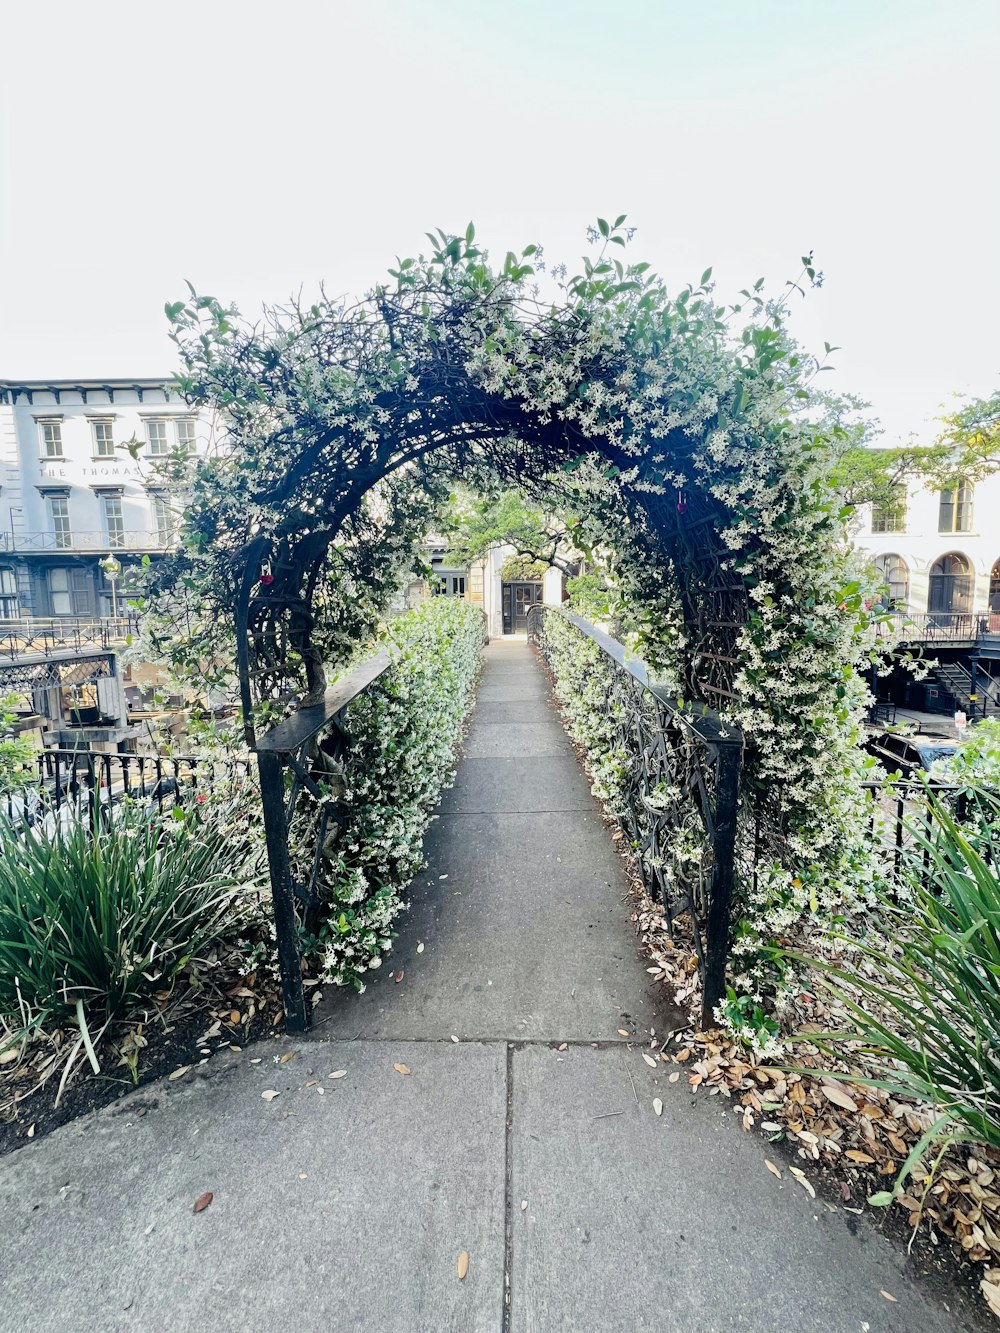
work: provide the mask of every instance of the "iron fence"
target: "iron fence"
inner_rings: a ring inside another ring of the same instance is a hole
[[[79,652],[85,649],[98,648],[106,651],[114,646],[126,643],[137,631],[137,617],[130,616],[112,617],[27,617],[0,620],[0,657],[12,660],[28,655],[38,655],[46,657],[68,652]]]
[[[860,784],[870,798],[869,831],[892,882],[899,880],[904,856],[918,851],[927,885],[930,870],[930,845],[938,827],[937,810],[943,807],[951,813],[958,823],[965,823],[975,815],[978,807],[977,792],[960,784],[929,779],[871,781]]]
[[[36,531],[0,534],[0,550],[23,553],[38,552],[106,552],[110,551],[149,552],[163,551],[176,545],[176,534],[168,530],[124,529],[108,531]]]
[[[302,955],[299,924],[300,912],[308,931],[315,922],[320,905],[319,890],[327,858],[336,855],[336,844],[348,821],[344,767],[350,744],[345,715],[350,704],[385,674],[391,662],[384,650],[365,661],[325,692],[323,703],[300,709],[255,742],[286,1023],[293,1030],[305,1030],[310,1019],[302,981]]]
[[[629,655],[623,645],[574,613],[538,606],[529,612],[529,637],[548,664],[551,655],[544,628],[546,616],[560,615],[601,649],[605,660],[603,707],[613,727],[611,750],[621,763],[614,810],[636,853],[644,884],[652,897],[661,904],[671,935],[678,918],[690,917],[702,983],[702,1021],[712,1026],[715,1006],[724,998],[736,878],[737,825],[743,753],[743,734],[701,705],[683,706],[650,679],[645,663]]]
[[[100,752],[88,749],[49,749],[38,754],[35,771],[28,780],[9,787],[0,797],[0,808],[12,822],[58,828],[70,818],[86,818],[92,827],[124,801],[139,801],[158,811],[208,798],[224,783],[251,781],[252,771],[250,759],[211,760],[195,756],[172,756]]]
[[[1000,638],[1000,613],[976,613],[932,612],[911,614],[904,611],[895,611],[892,618],[902,643],[946,644],[951,643],[971,643],[979,640]]]

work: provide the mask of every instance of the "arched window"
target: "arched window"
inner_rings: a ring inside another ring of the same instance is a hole
[[[989,589],[989,629],[991,633],[1000,633],[1000,558],[994,564],[991,571]]]
[[[950,553],[941,557],[931,566],[929,581],[928,612],[932,615],[946,617],[971,613],[973,608],[974,577],[970,563],[966,557],[958,553]]]
[[[942,490],[940,494],[939,509],[939,533],[963,533],[972,531],[974,487],[966,481],[961,480],[955,488]]]
[[[902,557],[893,552],[877,557],[875,564],[880,580],[888,588],[887,599],[888,610],[906,611],[909,594],[909,569]]]

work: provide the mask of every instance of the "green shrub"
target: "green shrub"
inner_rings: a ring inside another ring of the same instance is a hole
[[[914,819],[901,859],[900,880],[894,896],[881,895],[865,941],[847,940],[849,961],[835,965],[814,959],[823,985],[841,1004],[849,1020],[844,1031],[805,1038],[842,1055],[861,1070],[853,1078],[932,1105],[937,1116],[919,1147],[922,1153],[934,1139],[982,1143],[1000,1149],[1000,880],[996,864],[981,853],[991,840],[980,822],[995,823],[999,814],[995,797],[970,806],[970,828],[960,823],[949,808],[929,793],[931,820]],[[889,1202],[888,1194],[873,1201]]]
[[[1000,793],[1000,717],[981,720],[970,727],[966,739],[951,756],[936,760],[932,768],[932,775],[937,780],[975,789],[986,788]]]
[[[595,622],[604,622],[616,615],[619,610],[617,591],[610,586],[606,576],[602,573],[590,573],[567,579],[566,585],[571,608],[582,616]]]
[[[35,764],[36,752],[27,740],[13,733],[12,726],[16,719],[15,707],[18,701],[18,695],[11,693],[0,697],[0,794],[7,794],[35,781]]]
[[[154,992],[168,989],[184,967],[244,921],[259,882],[260,859],[240,801],[230,798],[160,815],[137,803],[123,802],[98,830],[91,827],[84,808],[52,830],[43,823],[30,828],[0,817],[0,1019],[15,1039],[74,1023],[79,1024],[88,1044],[114,1020],[128,1017],[150,1001]]]
[[[319,956],[323,975],[329,981],[362,989],[365,970],[378,965],[393,936],[392,922],[404,908],[401,893],[422,864],[422,840],[441,792],[454,772],[456,750],[480,668],[485,626],[482,611],[455,598],[433,598],[395,622],[388,631],[393,663],[388,673],[349,707],[346,721],[351,743],[346,773],[347,826],[323,875],[322,925],[306,946]],[[304,870],[314,853],[314,844],[297,848],[296,859]]]

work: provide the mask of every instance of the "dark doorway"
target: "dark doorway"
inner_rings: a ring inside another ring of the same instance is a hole
[[[542,600],[542,582],[519,581],[502,583],[503,633],[518,633],[527,631],[527,613],[532,605],[540,604]]]
[[[973,595],[974,583],[971,564],[962,554],[951,553],[941,557],[931,566],[929,582],[928,611],[937,625],[944,626],[952,624],[957,616],[971,613],[973,606]]]

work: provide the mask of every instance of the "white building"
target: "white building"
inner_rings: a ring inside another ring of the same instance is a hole
[[[427,595],[457,596],[483,607],[490,636],[494,638],[507,634],[526,633],[528,609],[535,603],[561,605],[563,598],[564,574],[554,566],[546,569],[542,578],[504,578],[504,564],[517,553],[511,545],[494,545],[484,557],[469,567],[459,567],[448,564],[448,543],[444,537],[430,537],[426,547],[426,561],[432,571],[431,580],[414,580],[407,591],[407,600],[411,602]]]
[[[165,380],[106,379],[102,380],[0,380],[0,621],[31,617],[90,617],[111,615],[116,594],[102,564],[110,554],[123,567],[162,553],[173,544],[176,521],[173,500],[157,477],[156,462],[177,449],[194,451],[208,443],[208,429]]]
[[[864,506],[859,511],[860,526],[854,538],[857,545],[874,557],[896,607],[933,634],[936,629],[960,628],[966,618],[973,638],[975,625],[994,631],[1000,630],[1000,473],[975,483],[965,483],[952,490],[935,490],[918,476],[898,485],[898,504],[888,508]]]

